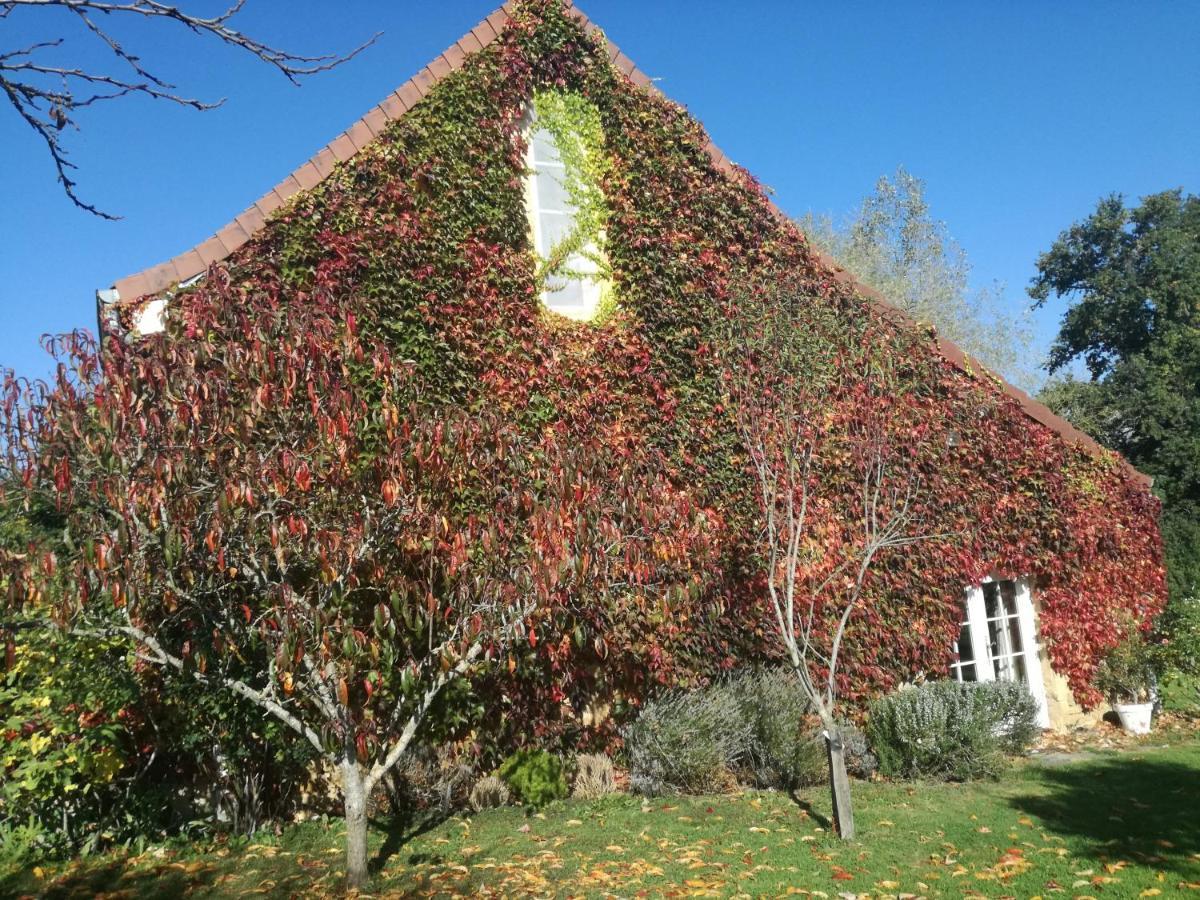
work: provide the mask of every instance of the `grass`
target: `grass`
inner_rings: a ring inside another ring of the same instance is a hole
[[[533,815],[511,808],[406,828],[381,824],[372,834],[377,896],[777,896],[791,894],[825,896],[1143,897],[1200,894],[1200,741],[1176,746],[1100,755],[1054,767],[1023,763],[998,782],[968,785],[855,783],[855,801],[860,840],[846,845],[832,836],[823,814],[828,800],[817,788],[797,798],[774,792],[749,792],[734,796],[644,799],[621,795],[598,801],[563,801]],[[0,894],[87,898],[106,891],[129,897],[337,896],[342,872],[340,822],[299,825],[270,840],[164,848],[137,856],[113,854],[37,870],[0,871]]]

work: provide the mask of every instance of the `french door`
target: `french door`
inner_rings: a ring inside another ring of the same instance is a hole
[[[955,644],[956,659],[951,668],[957,681],[1017,681],[1025,683],[1038,705],[1038,724],[1044,728],[1050,727],[1034,612],[1029,584],[1026,580],[988,580],[966,592],[959,639]]]

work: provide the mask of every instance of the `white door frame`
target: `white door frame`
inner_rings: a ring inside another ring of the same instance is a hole
[[[1019,655],[1024,662],[1028,688],[1038,707],[1037,723],[1042,729],[1050,726],[1041,658],[1041,648],[1029,579],[1014,579],[1017,619],[1022,645]],[[995,666],[985,605],[983,585],[1003,580],[988,577],[979,585],[968,589],[966,593],[966,619],[971,631],[971,641],[975,656],[975,677],[981,681],[996,681]]]

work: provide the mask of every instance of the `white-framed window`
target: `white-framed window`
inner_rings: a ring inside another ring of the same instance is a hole
[[[599,311],[607,283],[607,277],[601,262],[603,253],[595,238],[580,234],[578,208],[573,198],[569,179],[580,175],[569,171],[555,135],[548,128],[540,126],[532,110],[527,123],[528,148],[527,155],[526,202],[534,246],[542,279],[541,300],[549,310],[569,318],[584,321],[592,319]]]
[[[1040,726],[1050,727],[1030,584],[1026,579],[987,579],[981,585],[968,589],[963,603],[959,637],[954,646],[955,659],[950,669],[957,681],[1018,681],[1026,684],[1038,705]]]

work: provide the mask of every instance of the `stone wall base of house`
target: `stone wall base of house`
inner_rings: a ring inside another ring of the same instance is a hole
[[[1082,728],[1091,728],[1097,726],[1102,720],[1105,709],[1098,707],[1086,712],[1076,701],[1066,678],[1054,671],[1044,652],[1041,654],[1043,679],[1047,704],[1047,710],[1051,731],[1064,732]]]

